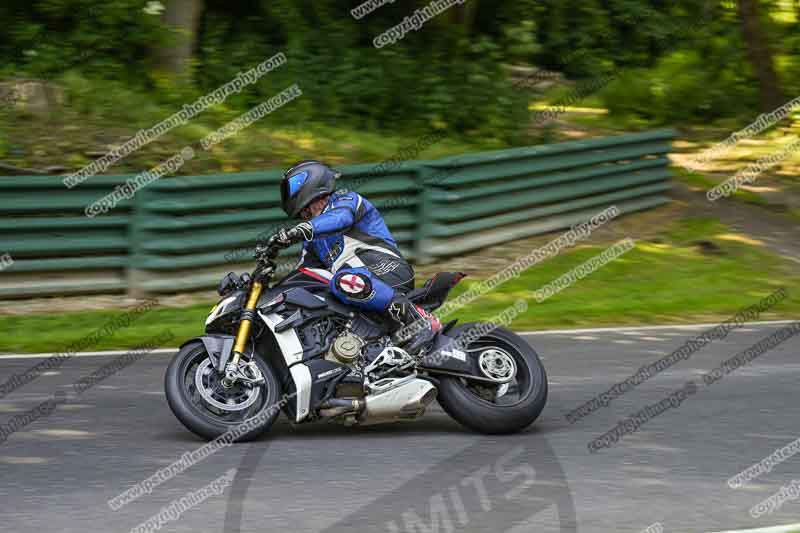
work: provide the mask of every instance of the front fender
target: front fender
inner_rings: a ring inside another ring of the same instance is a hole
[[[235,337],[230,335],[204,335],[190,339],[182,344],[180,348],[192,342],[198,341],[202,342],[214,365],[219,372],[224,372],[225,367],[230,357],[234,345]]]

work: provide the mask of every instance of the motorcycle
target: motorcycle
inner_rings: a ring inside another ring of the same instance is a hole
[[[281,280],[269,287],[276,271],[277,248],[256,248],[256,266],[252,273],[228,274],[221,280],[217,291],[221,299],[211,310],[205,322],[205,334],[185,342],[171,361],[165,375],[166,398],[173,413],[191,432],[210,440],[236,429],[232,441],[248,441],[269,430],[282,410],[293,424],[324,420],[359,426],[419,419],[435,398],[450,417],[474,431],[490,434],[519,432],[534,422],[546,404],[548,386],[545,370],[535,350],[514,332],[488,324],[456,324],[456,319],[440,327],[431,343],[417,355],[411,355],[392,343],[389,328],[380,315],[348,306],[335,298],[328,288],[332,274],[326,270],[302,267],[292,270]],[[406,296],[428,314],[439,307],[464,274],[447,272],[438,274]]]

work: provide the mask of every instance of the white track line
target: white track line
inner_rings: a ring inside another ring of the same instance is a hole
[[[641,331],[675,329],[698,329],[714,327],[720,324],[676,325],[648,326],[625,327],[627,326],[600,328],[552,330],[525,332],[517,332],[520,336],[532,336],[558,334],[574,334],[631,331]],[[83,352],[77,353],[71,357],[87,357],[114,356],[126,354],[130,350],[114,350],[110,351]],[[34,354],[6,354],[0,355],[0,360],[7,359],[40,359],[52,356],[56,353],[38,353]],[[778,321],[745,322],[741,326],[779,325],[797,322],[795,320],[782,320]],[[155,355],[174,354],[178,347],[152,350],[149,354]]]
[[[732,530],[720,532],[715,533],[789,533],[795,531],[800,531],[800,524],[793,524],[791,525],[779,526],[762,528],[741,530]]]
[[[520,335],[527,336],[557,334],[571,334],[596,333],[624,331],[647,331],[658,330],[681,329],[695,329],[712,328],[721,324],[719,323],[709,323],[705,324],[671,325],[649,326],[632,326],[628,327],[624,326],[616,327],[573,329],[549,330],[538,331],[516,332]],[[742,327],[750,326],[771,325],[777,325],[793,323],[798,320],[779,320],[777,321],[769,321],[747,322],[743,323]]]
[[[112,356],[122,355],[130,352],[132,350],[113,350],[111,351],[85,352],[74,353],[71,357],[89,357]],[[37,354],[8,354],[0,355],[0,360],[7,359],[40,359],[50,357],[56,355],[55,353],[39,353]],[[148,352],[148,355],[174,354],[178,348],[156,349]]]

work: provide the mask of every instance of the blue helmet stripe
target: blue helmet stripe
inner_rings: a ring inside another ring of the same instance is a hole
[[[291,197],[295,195],[306,181],[308,177],[308,171],[304,171],[290,177],[288,181],[289,187],[289,196]]]

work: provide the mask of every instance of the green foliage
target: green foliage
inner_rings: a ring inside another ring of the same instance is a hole
[[[448,23],[447,12],[427,22],[423,31],[412,32],[396,44],[379,49],[372,47],[372,39],[413,12],[414,2],[397,3],[385,6],[361,21],[352,19],[347,6],[331,2],[298,3],[268,2],[262,9],[247,7],[239,18],[231,17],[231,4],[208,4],[203,26],[201,62],[204,67],[198,69],[200,83],[206,91],[224,83],[238,72],[279,51],[284,51],[289,59],[287,65],[271,73],[243,98],[248,106],[254,105],[292,83],[297,82],[305,95],[293,106],[292,122],[310,120],[336,124],[348,123],[357,128],[411,131],[449,130],[454,135],[490,135],[505,140],[511,140],[524,124],[527,111],[523,95],[513,91],[502,67],[505,58],[499,45],[486,35],[468,36],[465,28]],[[531,50],[531,36],[518,37],[514,40],[518,55]]]
[[[0,74],[7,76],[50,78],[74,68],[91,75],[134,83],[146,74],[148,51],[160,42],[163,32],[158,17],[146,14],[142,9],[145,4],[140,0],[115,0],[111,2],[101,2],[94,0],[5,0],[0,6],[0,19],[3,23],[4,31],[0,33]]]
[[[515,89],[508,78],[508,65],[528,64],[562,72],[570,79],[593,79],[618,70],[622,76],[602,93],[613,117],[626,115],[651,122],[702,121],[752,112],[758,86],[744,53],[736,3],[701,0],[517,0],[510,2],[475,0],[449,8],[395,44],[376,50],[372,39],[428,4],[430,0],[397,0],[356,21],[349,10],[363,0],[204,0],[192,62],[193,84],[180,84],[154,69],[153,51],[169,42],[169,32],[154,7],[171,0],[6,0],[0,7],[5,30],[0,36],[0,78],[31,77],[60,80],[68,85],[70,100],[92,115],[138,123],[148,120],[158,105],[177,107],[218,87],[277,52],[285,52],[289,62],[226,101],[215,111],[231,117],[260,103],[295,82],[305,93],[287,111],[265,118],[265,122],[318,123],[375,131],[391,130],[411,134],[440,129],[455,137],[490,137],[500,145],[519,142],[529,129],[528,91]],[[788,94],[800,93],[800,40],[797,5],[767,0],[761,2],[764,29],[776,51],[776,68]]]
[[[697,51],[681,50],[672,53],[662,59],[652,69],[632,69],[625,71],[601,93],[602,100],[612,114],[642,117],[654,124],[698,122],[750,112],[757,107],[757,93],[751,78],[742,69],[742,63],[731,62],[716,67]]]
[[[505,78],[503,49],[485,31],[471,35],[466,25],[453,24],[448,11],[425,23],[424,31],[411,32],[402,41],[382,49],[373,48],[372,38],[400,22],[424,3],[398,1],[357,22],[349,13],[349,6],[333,1],[300,2],[285,0],[265,1],[255,4],[248,0],[207,0],[200,24],[193,67],[195,85],[179,85],[153,68],[152,51],[166,40],[169,33],[143,0],[123,0],[102,3],[96,0],[36,0],[29,5],[21,0],[14,0],[0,8],[0,20],[16,21],[0,39],[1,77],[33,77],[59,80],[67,85],[71,102],[89,114],[124,123],[140,123],[149,119],[156,104],[179,106],[232,80],[237,74],[282,51],[290,61],[237,95],[232,95],[222,107],[241,113],[296,82],[305,95],[292,105],[291,115],[278,114],[293,125],[311,121],[374,130],[390,129],[408,133],[443,129],[455,136],[475,135],[496,137],[500,143],[510,142],[525,128],[527,111],[524,95],[514,91]],[[500,38],[512,44],[516,58],[537,50],[531,20]]]

